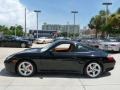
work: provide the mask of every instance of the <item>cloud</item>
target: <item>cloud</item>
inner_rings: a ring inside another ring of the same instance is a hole
[[[21,0],[0,0],[0,25],[4,25],[8,26],[15,25],[15,24],[22,25],[24,28],[25,15],[24,17],[25,13],[25,9],[26,7],[19,1]],[[29,11],[27,8],[27,29],[31,29],[35,28],[36,18],[35,13],[33,11]]]

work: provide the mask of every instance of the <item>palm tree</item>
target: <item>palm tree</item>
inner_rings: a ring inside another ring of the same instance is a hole
[[[88,25],[91,29],[95,29],[96,30],[95,37],[97,38],[99,36],[97,35],[99,31],[100,33],[101,31],[102,26],[105,24],[105,18],[106,12],[103,10],[101,10],[98,15],[97,15],[94,17],[92,17]]]

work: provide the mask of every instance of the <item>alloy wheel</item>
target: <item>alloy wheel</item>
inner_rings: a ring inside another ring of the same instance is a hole
[[[87,76],[94,78],[99,76],[100,75],[102,70],[101,66],[97,63],[95,62],[91,62],[93,63],[89,63],[86,68],[86,72]]]
[[[25,62],[21,62],[18,66],[18,73],[22,76],[31,76],[34,72],[34,67],[32,63],[31,62],[23,61]]]

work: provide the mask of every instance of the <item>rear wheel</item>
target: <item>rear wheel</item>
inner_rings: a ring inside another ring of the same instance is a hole
[[[85,68],[85,73],[88,77],[92,78],[96,78],[96,77],[100,76],[101,72],[102,72],[102,68],[101,65],[96,62],[91,62],[88,64],[87,65]]]
[[[23,61],[19,63],[17,67],[17,73],[22,76],[24,77],[28,77],[33,75],[36,71],[34,64],[28,61]]]

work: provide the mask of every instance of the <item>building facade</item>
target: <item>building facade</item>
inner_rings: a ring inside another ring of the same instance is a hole
[[[80,29],[80,26],[78,25],[66,25],[52,24],[47,24],[45,22],[43,26],[42,24],[42,30],[46,31],[51,30],[55,30],[59,32],[63,32],[72,33],[78,34]]]

